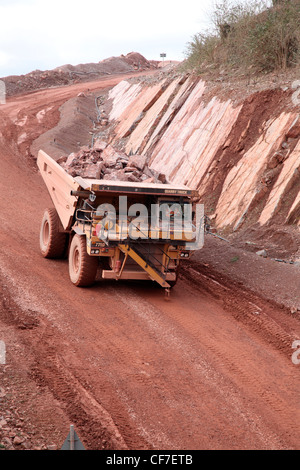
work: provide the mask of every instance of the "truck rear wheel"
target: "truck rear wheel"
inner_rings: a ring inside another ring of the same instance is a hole
[[[95,281],[96,276],[98,267],[98,258],[90,256],[87,252],[86,247],[86,238],[87,237],[75,234],[73,238],[71,244],[69,254],[69,272],[70,278],[73,284],[79,287],[86,287],[92,285]]]
[[[45,258],[54,259],[63,258],[65,250],[67,238],[67,234],[62,231],[63,229],[59,217],[55,208],[51,208],[45,210],[41,225],[40,234],[40,249],[42,254]]]

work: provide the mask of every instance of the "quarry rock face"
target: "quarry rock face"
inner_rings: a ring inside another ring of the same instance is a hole
[[[138,182],[184,184],[199,191],[199,202],[204,203],[207,212],[217,229],[228,229],[235,232],[251,223],[263,227],[273,223],[300,225],[300,122],[298,109],[285,105],[287,98],[282,89],[264,90],[237,102],[228,97],[222,98],[212,93],[204,81],[190,76],[179,75],[171,78],[165,76],[144,82],[139,82],[123,80],[109,92],[110,110],[107,115],[108,140],[96,135],[91,147],[81,147],[79,152],[71,154],[60,162],[69,174],[89,178]]]
[[[268,180],[264,179],[268,164],[269,156],[273,154],[280,146],[282,142],[282,137],[290,128],[295,117],[291,114],[283,113],[271,123],[266,124],[261,136],[250,149],[246,152],[237,165],[234,166],[227,176],[216,209],[217,214],[216,219],[217,225],[232,225],[234,230],[238,228],[252,203],[259,198],[259,193],[264,193],[268,184],[272,184]],[[267,222],[272,216],[280,199],[285,191],[285,187],[289,179],[283,166],[279,176],[279,182],[273,190],[261,214],[259,221],[263,224]],[[294,161],[293,155],[288,159],[289,165]],[[282,174],[286,174],[286,179]]]
[[[262,225],[270,220],[280,205],[283,201],[285,195],[293,184],[293,182],[299,182],[300,178],[300,143],[299,141],[295,148],[286,159],[282,165],[282,169],[274,186],[270,194],[267,202],[261,214],[259,221]],[[289,215],[298,207],[299,210],[300,195],[300,191],[289,211]],[[300,219],[297,224],[300,225]]]
[[[146,158],[149,170],[164,174],[167,180],[173,183],[182,183],[199,191],[201,201],[207,204],[217,229],[229,227],[235,232],[252,216],[252,222],[264,226],[278,219],[283,223],[300,224],[300,180],[299,176],[300,154],[300,137],[299,110],[283,104],[288,98],[281,89],[263,90],[237,103],[229,98],[223,99],[209,93],[205,82],[188,76],[179,76],[171,80],[163,79],[144,85],[123,81],[110,91],[110,98],[112,105],[109,120],[114,123],[112,145],[121,145],[126,154],[135,153]],[[284,204],[284,212],[281,216],[281,209]]]

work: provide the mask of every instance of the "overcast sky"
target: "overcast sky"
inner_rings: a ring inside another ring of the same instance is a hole
[[[152,0],[148,2],[137,0],[49,0],[0,0],[0,77],[25,74],[37,69],[48,70],[66,64],[76,65],[81,63],[98,62],[104,59],[134,51],[142,54],[149,60],[160,60],[160,53],[165,52],[168,60],[183,60],[187,44],[195,33],[209,29],[211,13],[215,0]]]

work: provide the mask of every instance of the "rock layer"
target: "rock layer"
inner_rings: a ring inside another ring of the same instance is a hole
[[[109,118],[114,127],[112,143],[128,153],[137,153],[145,156],[150,169],[164,174],[171,183],[183,183],[198,191],[218,229],[229,228],[235,230],[251,222],[262,226],[274,222],[299,224],[299,194],[300,130],[298,110],[290,104],[290,96],[287,90],[275,89],[258,92],[237,103],[230,99],[225,100],[213,95],[204,81],[187,77],[177,76],[171,80],[165,79],[144,85],[122,81],[110,94],[112,105]]]

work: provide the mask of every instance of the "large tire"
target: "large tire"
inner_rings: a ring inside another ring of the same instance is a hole
[[[88,254],[86,250],[86,238],[87,237],[75,234],[73,238],[71,244],[69,252],[69,273],[71,281],[73,284],[79,287],[86,287],[92,285],[95,281],[96,276],[98,267],[98,257],[93,257]]]
[[[63,233],[63,228],[56,210],[57,209],[51,208],[45,210],[41,225],[40,234],[40,249],[42,254],[45,258],[54,259],[58,259],[63,257],[65,252],[67,240],[67,233]]]

